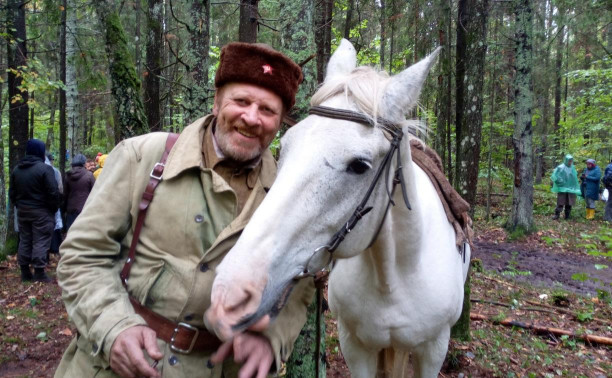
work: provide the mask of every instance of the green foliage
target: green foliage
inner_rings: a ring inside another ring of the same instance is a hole
[[[5,244],[2,250],[0,250],[0,261],[6,260],[7,256],[11,255],[15,255],[17,253],[18,245],[18,241],[16,237],[12,238],[8,238],[5,242]]]

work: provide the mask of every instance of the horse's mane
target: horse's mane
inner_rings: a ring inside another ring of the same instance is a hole
[[[359,111],[375,122],[379,114],[379,108],[385,89],[391,78],[385,71],[380,71],[370,67],[365,66],[361,66],[356,68],[350,73],[343,75],[336,75],[326,80],[315,93],[311,100],[311,106],[318,106],[327,100],[338,95],[344,95],[347,102],[354,104],[358,111]],[[407,126],[411,134],[417,137],[423,138],[427,137],[428,129],[424,121],[413,119],[408,120],[405,117],[401,119],[389,119],[401,127]]]

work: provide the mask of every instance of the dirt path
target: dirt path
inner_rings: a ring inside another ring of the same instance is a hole
[[[597,269],[594,265],[610,265],[610,261],[603,258],[596,258],[585,254],[557,252],[544,250],[524,244],[503,242],[477,241],[471,257],[481,259],[485,270],[495,271],[505,276],[516,280],[529,282],[535,286],[541,286],[553,288],[557,285],[561,288],[582,295],[588,294],[597,295],[596,289],[611,290],[612,278],[612,267]],[[585,273],[590,278],[583,281],[572,279],[572,274]]]

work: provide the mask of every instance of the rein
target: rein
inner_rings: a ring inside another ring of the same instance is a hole
[[[298,275],[294,278],[299,279],[316,276],[316,272],[309,271],[308,267],[312,259],[318,252],[323,251],[329,252],[329,257],[328,261],[320,271],[324,271],[326,266],[330,263],[333,257],[333,253],[345,238],[354,228],[363,217],[374,208],[371,206],[365,207],[383,173],[385,173],[385,182],[387,193],[389,197],[389,202],[383,218],[379,227],[370,244],[374,242],[381,228],[387,213],[390,206],[395,204],[392,198],[396,185],[400,184],[404,201],[407,208],[411,209],[406,190],[406,186],[402,171],[401,160],[401,141],[404,134],[400,127],[390,121],[383,118],[372,119],[363,114],[353,111],[341,109],[337,109],[321,106],[310,107],[309,114],[329,118],[349,121],[369,125],[373,127],[377,125],[387,132],[391,137],[390,143],[391,147],[384,157],[381,164],[378,168],[372,181],[364,196],[355,210],[344,226],[335,233],[327,244],[316,248],[313,254],[306,264],[303,272]],[[397,166],[394,173],[393,186],[390,190],[389,185],[388,186],[391,167],[391,164],[394,154],[397,159]]]

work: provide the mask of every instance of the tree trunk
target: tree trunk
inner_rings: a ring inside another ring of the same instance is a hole
[[[315,49],[313,28],[314,0],[307,0],[299,2],[281,2],[279,12],[279,19],[283,20],[281,24],[281,51],[291,58],[294,61],[299,63],[307,60]],[[300,85],[296,98],[296,103],[290,114],[293,119],[300,119],[306,116],[309,106],[309,100],[315,90],[317,83],[316,73],[311,64],[305,64],[302,69],[304,80]]]
[[[18,162],[25,156],[25,151],[28,138],[28,120],[29,110],[28,101],[29,97],[27,90],[22,91],[18,88],[22,83],[22,76],[15,73],[21,71],[21,66],[27,66],[26,30],[25,7],[27,3],[17,0],[8,0],[6,11],[7,22],[6,30],[10,38],[7,38],[7,64],[9,71],[7,75],[9,101],[9,172],[13,171]],[[13,225],[13,210],[14,204],[9,203],[6,243],[16,246],[16,236]]]
[[[561,102],[562,80],[563,74],[562,69],[564,45],[564,26],[561,24],[560,29],[556,36],[557,40],[555,60],[555,77],[554,104],[554,119],[553,123],[554,143],[554,147],[556,151],[560,151],[560,143],[559,126],[561,118]],[[561,10],[557,11],[561,13]]]
[[[45,141],[47,151],[51,151],[53,148],[55,140],[54,130],[55,118],[57,103],[56,92],[49,94],[50,113],[49,124],[47,129],[47,133],[46,142]]]
[[[352,27],[352,20],[355,2],[355,0],[348,0],[346,17],[344,31],[344,38],[348,40],[350,39],[350,31]]]
[[[322,83],[325,78],[325,70],[331,54],[331,25],[333,4],[333,0],[315,0],[315,42],[317,46],[317,83]]]
[[[515,0],[516,30],[515,37],[516,71],[514,80],[515,100],[513,145],[514,151],[514,184],[512,210],[508,226],[509,230],[517,230],[529,233],[533,228],[533,186],[532,117],[533,98],[532,93],[532,77],[531,68],[533,64],[532,51],[532,37],[533,23],[532,6],[530,0]]]
[[[141,83],[136,71],[133,58],[128,47],[128,42],[116,10],[112,0],[99,0],[94,3],[105,33],[106,52],[110,65],[109,69],[112,83],[112,93],[114,100],[115,110],[118,116],[119,123],[118,127],[121,140],[149,132],[146,116],[140,95]]]
[[[436,149],[440,156],[443,163],[446,162],[446,138],[451,136],[446,134],[447,126],[450,122],[451,110],[451,104],[450,91],[448,91],[452,75],[451,68],[451,53],[448,41],[451,37],[447,32],[451,19],[451,12],[450,5],[448,0],[443,0],[438,2],[437,6],[438,12],[437,20],[438,24],[438,39],[439,45],[444,47],[438,59],[437,69],[438,71],[438,93],[436,97],[437,104],[436,105],[437,112],[436,113],[437,122],[436,129]],[[451,172],[447,168],[447,174]]]
[[[66,17],[66,51],[66,69],[65,73],[66,97],[66,114],[68,146],[70,152],[70,156],[74,156],[77,153],[81,152],[83,141],[80,130],[81,126],[78,98],[77,76],[76,63],[76,52],[78,48],[75,35],[76,31],[76,15],[75,0],[67,0]]]
[[[475,207],[479,165],[482,123],[482,117],[484,66],[487,47],[486,42],[486,29],[488,14],[488,0],[460,0],[457,31],[456,114],[456,170],[455,185],[458,191],[471,206],[472,214]]]
[[[385,59],[386,37],[386,26],[387,20],[386,11],[385,0],[380,0],[380,48],[379,52],[380,56],[380,66],[383,70],[385,66]]]
[[[66,141],[67,137],[66,116],[66,90],[62,89],[59,89],[59,145],[59,169],[63,178],[66,167]],[[60,36],[60,54],[59,52],[60,69],[59,76],[61,81],[66,85],[66,18],[67,0],[63,0],[63,8],[61,11]]]
[[[0,169],[0,246],[5,246],[7,219],[4,218],[7,213],[6,210],[6,186],[4,150],[4,138],[2,130],[0,126],[0,165],[3,169]],[[4,83],[6,80],[4,76],[6,71],[1,73],[0,74],[0,121],[2,119],[4,108],[6,102],[6,97],[3,97]],[[0,54],[0,67],[2,67],[6,64],[4,61],[4,54]],[[2,253],[2,249],[0,249],[0,253]]]
[[[240,0],[240,11],[239,34],[238,38],[240,42],[254,43],[257,41],[258,19],[258,6],[259,0]]]
[[[148,0],[147,26],[146,65],[144,80],[144,103],[150,131],[161,131],[160,105],[160,81],[162,62],[161,58],[162,44],[162,35],[163,5],[161,0]]]
[[[208,76],[210,36],[210,4],[209,0],[192,0],[190,8],[191,20],[189,29],[190,37],[189,48],[185,58],[190,66],[190,74],[192,79],[187,93],[186,110],[186,125],[203,116],[208,113],[208,99],[209,95],[208,86]]]

